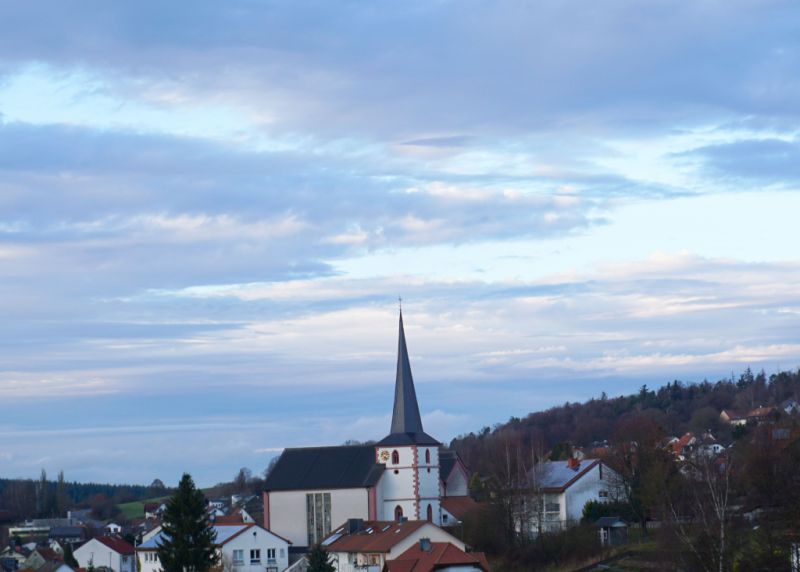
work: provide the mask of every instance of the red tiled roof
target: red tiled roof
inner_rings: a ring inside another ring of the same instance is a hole
[[[111,536],[102,536],[95,539],[118,553],[124,555],[133,555],[135,552],[135,548],[127,542],[119,538]]]
[[[213,519],[214,524],[221,525],[230,525],[243,524],[243,519],[241,514],[237,515],[234,514],[230,515],[219,516]]]
[[[746,418],[752,418],[763,417],[768,415],[772,413],[776,408],[769,406],[761,406],[754,409],[747,413]]]
[[[437,569],[449,566],[468,565],[478,566],[485,572],[489,572],[489,565],[483,553],[467,553],[450,543],[432,541],[430,551],[422,551],[418,542],[395,559],[387,561],[384,568],[388,572],[431,572]]]
[[[693,433],[689,432],[682,436],[682,437],[672,444],[672,449],[674,453],[680,455],[685,447],[691,440],[693,437]]]
[[[413,533],[429,523],[425,521],[408,521],[404,522],[384,521],[364,521],[363,526],[358,533],[350,534],[345,534],[334,541],[327,544],[323,541],[326,550],[333,552],[358,552],[387,553],[396,545]],[[328,538],[332,538],[342,531],[346,531],[347,524],[336,528]]]
[[[35,549],[37,553],[43,558],[47,561],[63,561],[63,556],[49,547],[40,547]]]
[[[480,507],[481,505],[468,496],[454,496],[452,497],[445,497],[441,499],[441,505],[444,509],[455,517],[460,520],[468,513]]]

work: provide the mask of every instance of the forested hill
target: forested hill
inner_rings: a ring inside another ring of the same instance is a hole
[[[136,485],[122,485],[98,483],[82,483],[66,481],[61,473],[55,481],[49,480],[43,470],[39,480],[25,479],[10,479],[0,478],[0,509],[8,511],[16,518],[30,518],[63,517],[68,509],[79,508],[92,508],[97,517],[109,516],[113,508],[117,504],[159,496],[170,493],[157,478],[150,486]]]
[[[505,448],[505,444],[513,442],[515,447],[527,450],[547,451],[555,447],[564,448],[565,444],[587,447],[593,443],[614,438],[615,426],[633,416],[644,415],[656,422],[666,435],[679,436],[687,431],[698,433],[709,430],[719,438],[729,437],[730,427],[724,425],[718,417],[722,409],[744,412],[761,405],[777,405],[789,398],[800,399],[800,371],[786,372],[766,376],[763,371],[754,375],[749,368],[737,378],[692,384],[675,381],[654,391],[643,386],[637,394],[612,398],[603,395],[583,403],[568,403],[540,412],[531,413],[522,419],[514,418],[493,428],[485,427],[480,432],[457,437],[451,443],[471,470],[483,474],[491,474],[496,453]]]

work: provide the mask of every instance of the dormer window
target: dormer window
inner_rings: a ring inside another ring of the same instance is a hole
[[[399,454],[397,450],[394,450],[392,453],[392,463],[395,464],[399,464]]]

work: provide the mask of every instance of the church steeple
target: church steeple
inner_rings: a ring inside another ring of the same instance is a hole
[[[434,438],[424,433],[411,370],[404,330],[402,312],[401,308],[399,320],[399,331],[397,365],[391,434],[378,443],[381,444],[405,445],[410,444],[439,444]]]
[[[404,331],[402,311],[400,309],[398,351],[393,414],[391,428],[391,433],[418,433],[423,431],[410,364]]]

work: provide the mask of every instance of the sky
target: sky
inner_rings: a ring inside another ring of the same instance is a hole
[[[800,366],[800,11],[793,0],[648,1],[504,0],[132,2],[29,0],[0,6],[0,477],[29,477],[63,470],[68,480],[174,484],[186,470],[203,486],[231,479],[241,466],[260,473],[283,448],[382,438],[389,430],[396,358],[398,297],[402,297],[406,333],[425,430],[441,441],[569,401],[636,392],[640,386],[731,377],[750,367],[771,373]]]

